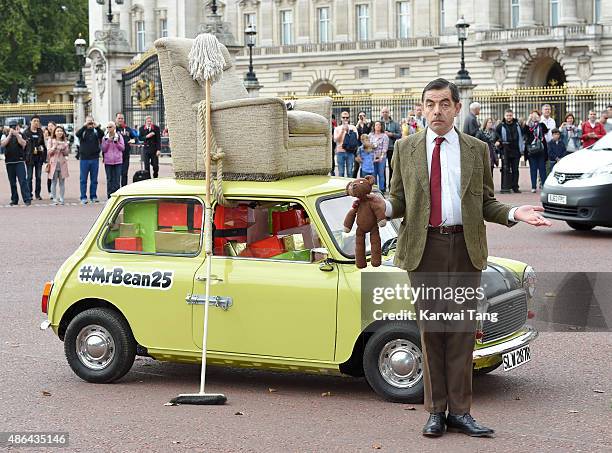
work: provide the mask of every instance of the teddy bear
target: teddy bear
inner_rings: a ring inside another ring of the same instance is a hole
[[[373,176],[369,175],[364,178],[360,178],[350,181],[346,188],[346,193],[358,199],[353,205],[347,214],[344,221],[344,230],[346,233],[350,232],[356,220],[357,226],[355,241],[355,259],[357,268],[362,269],[367,266],[366,256],[365,239],[366,233],[370,233],[370,242],[371,262],[372,266],[377,267],[381,265],[382,256],[381,249],[381,240],[379,228],[386,225],[385,209],[384,205],[372,203],[369,195],[372,191],[375,180]]]

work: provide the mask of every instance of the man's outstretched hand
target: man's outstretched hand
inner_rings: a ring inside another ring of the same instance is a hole
[[[524,205],[519,207],[518,207],[514,213],[514,217],[516,221],[521,221],[529,224],[535,226],[550,226],[553,224],[548,220],[546,219],[539,213],[545,210],[540,206]]]

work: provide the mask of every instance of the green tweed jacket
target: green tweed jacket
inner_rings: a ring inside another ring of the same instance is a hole
[[[393,173],[390,186],[390,200],[393,210],[392,218],[403,218],[399,232],[397,247],[394,263],[399,268],[410,271],[415,270],[421,262],[425,248],[430,211],[430,194],[425,131],[398,140],[395,144],[392,162]],[[479,269],[485,269],[487,265],[488,250],[484,220],[510,226],[514,224],[507,218],[512,207],[495,200],[492,176],[489,161],[489,149],[486,143],[458,131],[460,145],[461,179],[461,208],[465,242],[472,264]]]

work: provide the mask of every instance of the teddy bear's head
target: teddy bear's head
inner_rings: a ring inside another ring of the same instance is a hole
[[[346,190],[347,194],[354,197],[361,199],[365,198],[372,191],[372,187],[375,183],[375,177],[369,175],[364,178],[359,178],[352,181],[348,183]]]

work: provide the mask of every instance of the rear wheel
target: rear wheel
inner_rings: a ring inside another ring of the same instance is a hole
[[[591,230],[596,226],[591,224],[586,224],[569,221],[565,222],[572,228],[578,231],[587,231]]]
[[[398,322],[396,323],[387,323],[370,337],[365,347],[363,360],[365,376],[367,381],[374,391],[388,401],[403,403],[419,403],[423,401],[423,381],[424,359],[421,349],[419,329],[415,324]]]
[[[94,383],[110,383],[124,376],[130,369],[134,362],[136,351],[136,344],[129,326],[125,319],[118,313],[112,310],[104,308],[93,308],[80,313],[72,319],[67,328],[64,340],[65,355],[72,370],[83,380]]]

